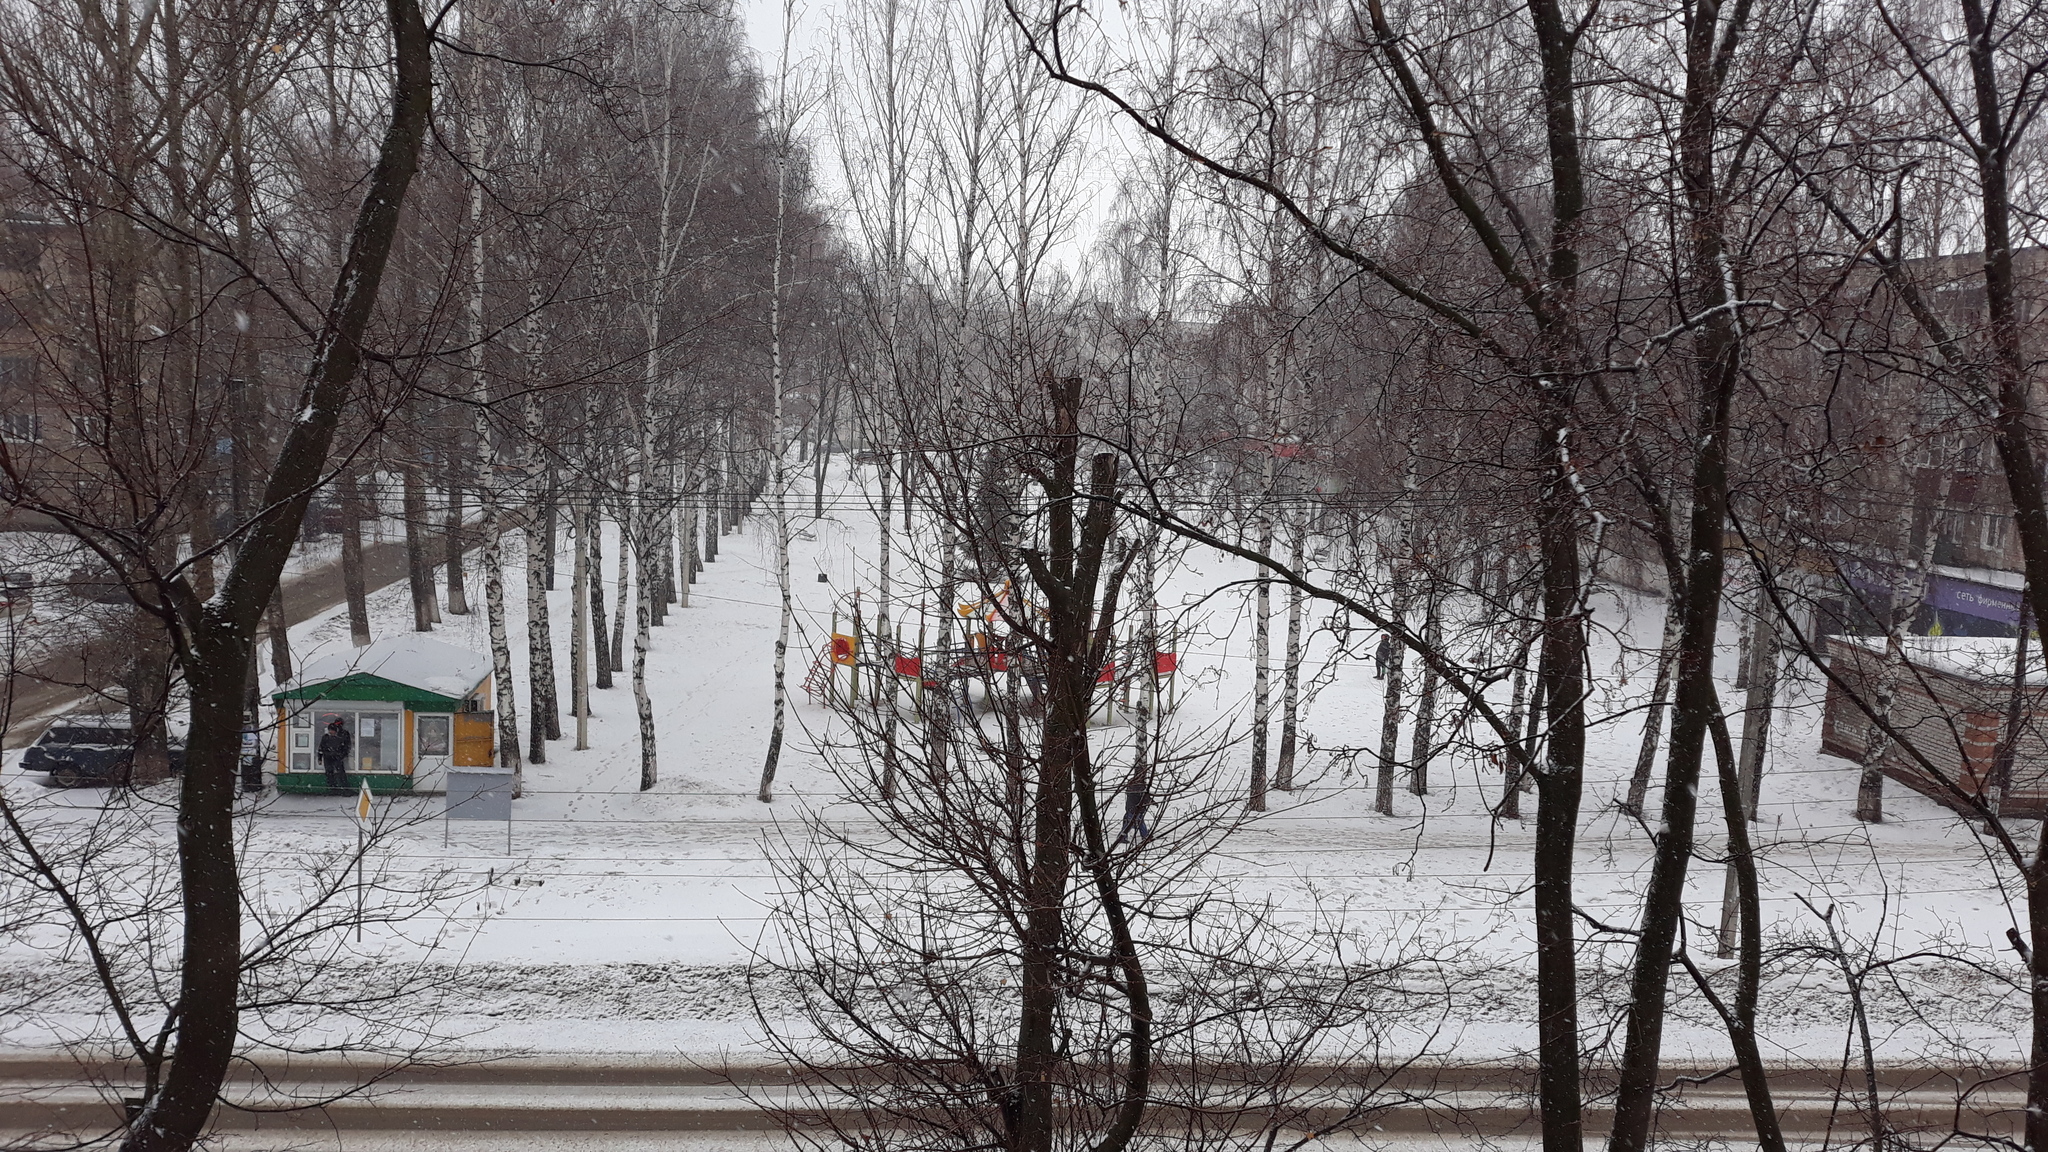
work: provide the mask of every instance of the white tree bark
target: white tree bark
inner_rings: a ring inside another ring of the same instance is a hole
[[[1270,656],[1271,582],[1261,569],[1257,580],[1253,642],[1252,759],[1249,807],[1251,811],[1265,811],[1267,807],[1268,763],[1268,738],[1271,720]],[[1270,514],[1261,516],[1257,544],[1261,555],[1271,555],[1274,532]],[[1272,466],[1269,457],[1264,497],[1269,502],[1272,496]]]
[[[1429,790],[1429,768],[1436,746],[1435,713],[1440,684],[1436,668],[1425,662],[1417,698],[1415,725],[1411,745],[1411,761],[1409,773],[1409,791],[1416,795],[1427,795]],[[1441,640],[1442,596],[1434,590],[1425,593],[1425,615],[1423,642],[1430,650],[1436,650]]]
[[[523,788],[523,758],[521,754],[503,587],[501,498],[497,488],[497,460],[483,360],[485,248],[483,233],[483,187],[473,180],[470,191],[469,220],[472,230],[470,251],[472,283],[468,307],[471,341],[469,356],[470,383],[477,441],[477,489],[482,508],[482,548],[487,624],[493,669],[498,766],[513,768],[515,797]],[[475,117],[470,126],[473,158],[483,156],[489,142],[481,117]]]
[[[657,589],[655,579],[661,561],[649,504],[648,479],[652,465],[652,414],[644,408],[638,415],[639,436],[635,448],[635,465],[628,475],[628,530],[633,544],[635,637],[631,676],[640,736],[640,790],[651,789],[658,781],[656,738],[651,702],[646,683],[646,660],[651,641],[650,631]],[[621,549],[622,564],[627,550]]]
[[[778,144],[776,159],[776,200],[769,303],[770,382],[772,405],[768,497],[772,504],[779,600],[779,615],[773,662],[773,706],[770,739],[757,796],[761,803],[771,803],[784,737],[787,694],[787,650],[792,617],[789,522],[786,501],[787,476],[785,438],[784,368],[782,332],[783,270],[787,229],[788,175],[793,128],[788,88],[790,37],[795,15],[785,2],[781,61],[778,67],[775,115]]]
[[[547,498],[547,486],[542,482],[545,466],[539,447],[545,435],[538,395],[542,381],[541,360],[542,339],[538,319],[542,295],[538,274],[530,284],[526,325],[528,379],[525,418],[527,436],[525,478],[529,494],[529,515],[524,528],[529,675],[529,759],[536,764],[545,762],[547,740],[561,737],[546,574],[552,558],[549,554],[553,542],[543,504]]]
[[[593,508],[578,508],[575,526],[575,550],[572,572],[572,607],[571,638],[572,660],[571,684],[572,706],[576,723],[576,750],[587,750],[590,694],[590,571],[588,537],[598,523]]]
[[[672,505],[676,503],[663,530],[670,535],[670,546],[676,553],[676,607],[683,610],[690,606],[690,580],[696,579],[696,562],[690,536],[690,520],[680,505],[688,499],[688,477],[691,471],[678,463],[672,463],[668,469],[668,487],[672,493]]]
[[[545,763],[545,740],[560,736],[549,609],[545,587],[545,558],[547,539],[540,509],[535,505],[524,528],[527,620],[528,636],[530,724],[529,759],[534,763]]]
[[[1282,714],[1280,739],[1275,768],[1274,787],[1285,792],[1295,789],[1294,774],[1297,752],[1300,705],[1300,674],[1303,653],[1302,649],[1303,597],[1299,588],[1289,585],[1288,608],[1282,684]],[[1303,571],[1306,532],[1302,524],[1290,524],[1290,567],[1297,572]]]
[[[619,515],[618,567],[610,647],[611,651],[612,670],[616,672],[625,671],[625,626],[631,589],[630,551],[632,550],[630,520],[626,514]]]
[[[644,553],[637,564],[638,578],[635,582],[635,610],[636,626],[632,672],[633,688],[639,725],[641,755],[640,790],[650,790],[658,781],[655,732],[652,709],[646,681],[646,658],[649,645],[650,596],[651,590]]]

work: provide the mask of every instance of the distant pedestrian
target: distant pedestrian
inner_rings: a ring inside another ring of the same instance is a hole
[[[1139,844],[1147,842],[1153,834],[1148,822],[1148,813],[1152,803],[1152,797],[1142,780],[1134,774],[1125,791],[1125,808],[1122,829],[1114,845],[1119,847],[1135,832]]]
[[[327,725],[318,742],[317,752],[322,764],[328,789],[345,794],[350,786],[345,766],[352,749],[353,739],[340,718],[336,718]]]
[[[1374,657],[1375,667],[1375,679],[1385,679],[1394,654],[1394,646],[1390,636],[1382,634],[1375,651]]]

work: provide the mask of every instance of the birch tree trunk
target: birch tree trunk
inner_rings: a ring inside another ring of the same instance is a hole
[[[344,470],[341,480],[341,568],[352,644],[360,649],[373,641],[368,618],[360,520],[364,513],[361,503],[357,478],[353,470]]]
[[[444,532],[447,597],[447,612],[452,615],[469,615],[470,608],[467,596],[465,562],[465,487],[461,473],[460,459],[464,451],[461,430],[450,431],[446,485],[448,504]]]
[[[1132,567],[1136,608],[1140,611],[1137,640],[1138,658],[1144,662],[1139,671],[1141,688],[1134,717],[1131,787],[1141,794],[1149,794],[1156,726],[1161,722],[1158,713],[1160,679],[1158,670],[1159,644],[1155,598],[1157,532],[1149,532],[1140,546],[1143,550]]]
[[[575,539],[572,569],[571,610],[571,705],[576,723],[576,750],[588,749],[588,726],[590,699],[589,671],[591,622],[589,537],[594,527],[595,517],[586,509],[576,509],[572,529]]]
[[[1519,741],[1522,730],[1525,709],[1534,710],[1529,697],[1528,650],[1516,639],[1518,647],[1510,690],[1510,704],[1505,726]],[[1524,782],[1517,763],[1520,758],[1512,754],[1512,749],[1503,748],[1503,796],[1495,811],[1498,818],[1518,820],[1522,817],[1520,799]]]
[[[593,497],[586,512],[588,557],[587,570],[589,627],[596,688],[607,689],[612,687],[613,660],[604,595],[604,572],[602,560],[603,515],[598,498]]]
[[[1292,792],[1295,787],[1294,773],[1297,751],[1300,704],[1300,675],[1303,652],[1303,595],[1298,587],[1290,584],[1282,686],[1282,720],[1274,783],[1276,789]],[[1292,538],[1289,559],[1291,570],[1303,572],[1306,530],[1301,524],[1292,525]]]
[[[559,502],[557,488],[557,477],[553,466],[545,466],[547,481],[541,497],[542,511],[542,529],[544,541],[543,558],[543,586],[546,591],[556,591],[556,567],[559,531]],[[558,731],[553,738],[560,738]]]
[[[625,672],[625,630],[629,596],[632,591],[630,560],[634,545],[629,513],[622,513],[619,517],[618,571],[615,592],[615,604],[611,640],[612,672]]]
[[[546,489],[535,482],[538,474],[545,470],[539,448],[545,434],[538,396],[543,380],[541,363],[542,345],[538,316],[542,300],[537,272],[529,291],[526,326],[528,380],[525,419],[527,437],[525,477],[532,500],[524,528],[528,648],[529,718],[528,756],[532,763],[545,763],[547,740],[561,739],[558,694],[553,654],[550,610],[547,595],[552,565],[552,512]]]
[[[789,521],[786,500],[787,478],[786,474],[784,368],[782,334],[783,266],[787,224],[789,154],[793,129],[788,102],[787,74],[793,13],[785,5],[781,62],[778,69],[776,119],[779,146],[776,158],[776,208],[769,303],[770,382],[772,405],[768,493],[772,505],[779,601],[778,630],[774,646],[771,733],[758,792],[758,801],[770,804],[784,736],[787,691],[786,680],[787,652],[792,616]]]
[[[646,684],[646,658],[650,640],[649,626],[652,594],[645,550],[637,550],[637,578],[634,582],[636,623],[632,673],[632,682],[638,720],[641,753],[640,790],[652,789],[657,782],[656,739],[651,702]],[[622,548],[622,566],[627,550]]]
[[[684,530],[688,568],[686,578],[688,583],[694,585],[703,570],[703,559],[699,542],[699,526],[701,521],[704,478],[701,468],[693,465],[690,472],[691,477],[686,501]]]
[[[1252,755],[1249,810],[1258,812],[1267,811],[1268,761],[1268,739],[1271,722],[1270,660],[1271,582],[1262,567],[1257,580],[1253,642]],[[1273,521],[1270,515],[1261,515],[1257,547],[1261,555],[1271,555],[1274,533]],[[1269,456],[1264,496],[1269,502],[1273,493],[1272,466]]]
[[[688,469],[677,463],[668,469],[670,492],[674,492],[676,503],[668,518],[668,537],[676,559],[676,608],[683,609],[690,607],[690,586],[696,577],[696,560],[690,551],[694,542],[690,537],[690,522],[682,507],[688,500]]]
[[[1437,669],[1425,663],[1416,704],[1416,717],[1411,744],[1410,793],[1420,796],[1428,794],[1430,765],[1435,748],[1435,712],[1439,687]],[[1425,647],[1432,651],[1438,650],[1441,643],[1441,596],[1432,590],[1426,595],[1423,640]]]
[[[664,486],[663,509],[657,517],[659,542],[659,577],[661,592],[660,603],[661,607],[657,622],[665,623],[668,605],[678,604],[678,582],[676,578],[675,519],[673,509],[668,506],[672,499],[672,489]]]
[[[1645,716],[1642,739],[1637,760],[1622,807],[1630,815],[1640,818],[1644,810],[1648,785],[1655,763],[1669,693],[1672,672],[1676,659],[1680,620],[1675,590],[1668,599],[1656,675],[1650,700]]]
[[[497,493],[487,489],[478,493],[482,499],[483,533],[480,551],[484,574],[484,589],[488,634],[494,673],[495,716],[499,766],[514,769],[514,796],[518,795],[523,785],[523,758],[521,753],[509,639],[505,610],[501,538],[502,530]],[[484,459],[489,460],[492,454],[487,452]]]
[[[1738,768],[1743,814],[1751,823],[1756,820],[1762,768],[1767,749],[1778,680],[1778,618],[1764,581],[1770,579],[1769,574],[1760,572],[1754,607],[1749,671]]]
[[[293,666],[281,589],[273,592],[264,614],[274,686],[281,688],[293,678]]]
[[[651,642],[650,629],[658,595],[660,552],[654,537],[653,520],[648,504],[648,483],[652,473],[652,393],[650,388],[637,415],[640,430],[635,447],[635,466],[629,473],[628,514],[633,545],[635,634],[631,677],[639,730],[641,757],[640,790],[651,789],[657,781],[656,739],[651,703],[646,684],[646,657]]]
[[[424,485],[416,465],[407,464],[402,469],[405,545],[409,588],[413,609],[415,632],[431,632],[435,621],[436,598],[434,593],[431,568],[428,564],[423,536],[426,513],[426,501]]]
[[[820,385],[825,394],[820,400],[812,461],[813,479],[813,519],[824,518],[824,498],[830,459],[829,445],[837,441],[833,431],[837,425],[839,400],[842,389],[834,376]]]
[[[716,562],[724,534],[728,525],[730,497],[729,488],[730,478],[720,453],[720,460],[711,473],[712,482],[705,526],[705,552],[707,562]]]
[[[1746,824],[1756,820],[1763,757],[1766,753],[1776,693],[1778,653],[1776,612],[1765,584],[1770,574],[1759,570],[1752,622],[1752,637],[1741,743],[1735,779],[1737,793],[1729,815]],[[1744,879],[1735,844],[1731,844],[1730,859],[1726,867],[1722,916],[1717,937],[1717,955],[1731,959],[1742,944]]]
[[[884,450],[877,470],[879,487],[878,521],[880,539],[878,563],[878,636],[892,637],[890,617],[892,593],[893,524],[892,517],[893,481],[895,462],[893,456]],[[881,795],[884,800],[895,799],[898,762],[898,677],[885,677]]]
[[[539,509],[535,509],[524,529],[526,549],[525,561],[529,672],[529,726],[528,757],[532,763],[544,763],[546,758],[545,741],[561,737],[545,571],[546,534]]]
[[[1382,815],[1394,815],[1394,793],[1405,670],[1405,646],[1397,641],[1392,648],[1386,675],[1376,782],[1375,810]],[[1390,617],[1397,622],[1404,621],[1407,608],[1407,591],[1398,565],[1391,569],[1394,588]]]
[[[480,182],[472,181],[469,199],[471,293],[468,303],[471,343],[468,366],[475,425],[478,494],[482,518],[481,556],[488,635],[493,668],[495,728],[498,767],[512,769],[514,797],[523,791],[523,767],[504,597],[502,553],[502,499],[497,487],[497,450],[490,417],[490,401],[483,356],[485,340],[485,286],[484,191]],[[479,160],[489,149],[482,117],[473,113],[470,125],[472,160]]]

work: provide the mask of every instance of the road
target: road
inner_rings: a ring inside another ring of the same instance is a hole
[[[794,1100],[791,1076],[767,1065],[721,1069],[681,1062],[549,1062],[511,1060],[396,1073],[373,1090],[322,1108],[277,1112],[223,1110],[218,1119],[225,1149],[331,1148],[354,1152],[434,1148],[765,1150],[790,1146],[777,1120],[756,1103]],[[1528,1074],[1511,1069],[1434,1067],[1405,1072],[1392,1087],[1429,1101],[1384,1112],[1367,1137],[1400,1148],[1469,1147],[1473,1136],[1487,1136],[1512,1149],[1534,1139],[1534,1116],[1526,1101]],[[31,1057],[0,1058],[0,1146],[16,1147],[33,1134],[106,1132],[119,1123],[120,1070]],[[1932,1069],[1893,1069],[1879,1076],[1886,1120],[1899,1132],[1948,1133],[1958,1120],[1973,1130],[2008,1130],[2019,1103],[2016,1080],[2005,1081],[1956,1110],[1954,1074]],[[1867,1131],[1854,1101],[1838,1096],[1836,1076],[1787,1070],[1774,1077],[1774,1093],[1787,1134],[1800,1146],[1854,1142]],[[1671,1142],[1721,1136],[1739,1146],[1751,1127],[1739,1083],[1721,1077],[1674,1094],[1661,1119],[1661,1133]],[[288,1086],[302,1098],[331,1097],[350,1092],[361,1078],[344,1067],[300,1061]],[[231,1084],[228,1098],[245,1104],[264,1100],[253,1081]],[[1587,1115],[1590,1134],[1603,1130],[1607,1114],[1597,1106]],[[1666,1074],[1670,1084],[1686,1075],[1679,1069]],[[1312,1114],[1295,1123],[1306,1127],[1320,1119]]]
[[[42,733],[44,725],[37,720],[63,711],[86,698],[80,685],[118,683],[128,670],[133,644],[131,636],[116,633],[93,637],[52,652],[17,674],[10,721],[0,746],[10,750],[25,746]],[[288,626],[325,614],[344,602],[345,591],[339,557],[283,581],[282,600]],[[407,562],[403,540],[366,543],[363,549],[364,584],[370,594],[407,577]],[[267,665],[268,647],[258,653]]]

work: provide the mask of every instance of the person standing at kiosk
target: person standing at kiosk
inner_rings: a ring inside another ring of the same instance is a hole
[[[318,741],[317,752],[325,774],[328,787],[341,792],[346,792],[348,788],[348,779],[345,766],[353,745],[353,738],[339,717],[329,722]]]

